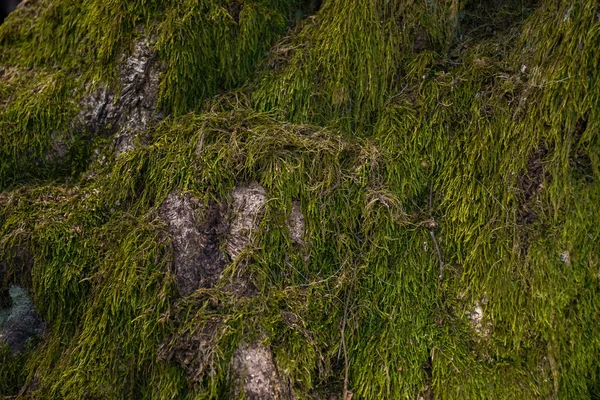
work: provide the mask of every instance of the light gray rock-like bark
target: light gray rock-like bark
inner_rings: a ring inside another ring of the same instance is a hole
[[[182,295],[186,296],[199,288],[213,286],[219,279],[227,260],[219,248],[219,239],[225,230],[220,205],[213,202],[207,206],[198,199],[189,194],[181,194],[173,191],[168,197],[161,207],[159,212],[161,216],[168,224],[168,230],[172,237],[174,249],[174,269],[178,286]]]
[[[45,324],[42,318],[38,314],[26,290],[19,286],[11,285],[9,289],[10,301],[7,308],[0,308],[0,343],[7,344],[15,354],[21,351],[32,338],[43,333],[45,329]]]
[[[232,195],[230,214],[231,215],[229,233],[227,239],[226,246],[227,252],[232,260],[236,260],[253,238],[253,233],[257,231],[260,220],[263,216],[267,197],[264,188],[257,183],[254,182],[249,184],[236,187]]]
[[[300,246],[304,246],[305,221],[304,216],[302,213],[300,204],[298,201],[294,201],[292,205],[292,209],[287,221],[287,225],[292,242]]]
[[[242,345],[235,351],[232,362],[234,376],[239,386],[243,389],[246,399],[251,400],[266,400],[287,398],[282,392],[282,387],[272,355],[271,350],[258,340],[249,345]]]
[[[228,221],[223,216],[222,205],[214,202],[207,206],[189,194],[171,193],[160,208],[159,213],[162,219],[167,222],[174,246],[174,269],[181,294],[185,296],[199,288],[212,286],[219,280],[224,267],[228,262],[226,255],[221,252],[219,246],[221,239],[225,241],[226,252],[231,260],[235,260],[251,241],[253,232],[257,230],[266,202],[266,193],[260,185],[253,183],[236,188],[231,197]],[[249,283],[240,281],[233,284],[235,292],[250,292]]]
[[[145,38],[135,43],[132,54],[128,58],[123,57],[119,71],[119,78],[123,89],[118,96],[110,87],[100,87],[84,96],[80,104],[81,110],[77,118],[77,124],[95,134],[106,132],[115,134],[115,145],[117,155],[133,149],[135,136],[146,131],[151,124],[162,118],[161,114],[156,111],[156,104],[158,92],[160,68],[155,55],[153,38]]]
[[[249,344],[242,344],[235,350],[232,360],[232,370],[235,388],[242,389],[247,400],[265,400],[290,398],[289,394],[286,395],[275,364],[271,350],[260,341],[256,340]],[[226,246],[227,251],[232,260],[236,260],[253,240],[265,211],[267,196],[264,188],[255,182],[236,187],[232,195],[230,210],[230,223]],[[293,241],[301,242],[304,231],[304,219],[299,208],[299,204],[295,204],[289,221],[290,233]],[[234,291],[241,295],[252,294],[252,290],[248,289],[253,285],[244,278],[238,278],[234,284]]]
[[[252,242],[256,238],[256,234],[261,220],[264,214],[266,201],[267,197],[264,188],[256,182],[246,183],[235,188],[229,200],[229,207],[228,214],[229,228],[225,240],[225,250],[232,261],[236,261]],[[251,297],[256,295],[257,291],[255,287],[246,276],[236,275],[235,279],[232,280],[229,289],[238,297]]]

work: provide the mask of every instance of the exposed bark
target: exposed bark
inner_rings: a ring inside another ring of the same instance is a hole
[[[99,134],[103,133],[116,134],[114,143],[117,155],[127,152],[135,147],[135,137],[146,131],[151,124],[162,118],[162,114],[156,110],[160,68],[155,55],[154,44],[154,39],[147,37],[136,42],[132,53],[128,58],[123,57],[119,71],[119,81],[123,91],[116,93],[112,88],[103,86],[92,91],[83,97],[80,105],[81,111],[77,117],[78,125],[94,134]]]
[[[25,289],[19,286],[11,286],[9,291],[11,299],[10,307],[6,308],[0,308],[0,342],[8,345],[15,354],[21,351],[32,338],[41,334],[45,329],[45,323],[36,311],[34,305]]]
[[[298,201],[294,201],[292,205],[292,209],[289,216],[287,221],[287,225],[289,232],[291,241],[295,244],[301,246],[305,245],[304,237],[305,231],[305,220],[301,210],[300,204]]]
[[[213,286],[219,279],[227,260],[224,254],[219,249],[219,238],[225,231],[226,227],[224,223],[220,204],[212,201],[207,207],[198,199],[189,194],[180,194],[176,192],[170,194],[160,210],[161,217],[167,222],[169,231],[173,239],[174,253],[174,269],[177,282],[180,292],[184,297],[199,288]]]
[[[235,188],[230,198],[227,221],[225,221],[222,203],[212,202],[207,206],[189,194],[171,193],[160,209],[161,217],[166,221],[173,240],[175,276],[182,295],[186,296],[201,287],[210,287],[219,280],[228,258],[218,250],[220,241],[224,239],[226,251],[232,261],[236,261],[253,241],[263,215],[267,198],[265,190],[256,181]],[[256,340],[248,344],[240,344],[235,351],[231,361],[232,377],[235,389],[243,391],[247,399],[281,399],[290,397],[278,376],[271,350],[260,341]],[[187,335],[172,338],[160,348],[158,355],[163,360],[177,362],[185,371],[192,382],[200,382],[207,373],[214,373],[215,351],[218,339],[225,327],[221,318],[214,318]],[[258,293],[250,280],[242,274],[236,276],[226,288],[235,297],[251,297]],[[294,204],[288,223],[292,240],[299,244],[303,243],[304,219],[298,203]]]
[[[231,221],[226,246],[226,250],[232,260],[236,260],[245,248],[250,244],[254,232],[258,229],[258,225],[263,214],[266,201],[266,194],[263,188],[256,183],[249,183],[251,184],[239,186],[235,189],[232,195],[231,214]]]
[[[232,362],[232,366],[234,373],[234,378],[243,389],[246,399],[251,400],[272,400],[289,398],[289,394],[286,394],[282,387],[282,383],[278,376],[272,353],[269,348],[259,341],[255,341],[248,345],[243,345],[238,348],[234,354]]]

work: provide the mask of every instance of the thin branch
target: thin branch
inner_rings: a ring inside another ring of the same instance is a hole
[[[433,188],[434,187],[430,186],[429,198],[429,202],[430,216],[431,220],[428,224],[430,228],[429,232],[431,236],[434,243],[435,249],[437,253],[440,270],[439,277],[440,281],[443,277],[444,265],[442,258],[440,249],[435,235],[434,228],[438,225],[433,218]]]
[[[341,329],[341,334],[342,344],[344,355],[344,360],[345,372],[343,390],[343,400],[348,400],[348,389],[349,369],[349,365],[347,349],[345,337],[345,328],[347,320],[347,315],[350,298],[351,292],[351,287],[349,287],[344,309],[344,314],[343,321]]]
[[[442,277],[443,279],[444,265],[439,246],[435,236],[434,230],[430,228],[430,234],[433,240],[437,254],[439,263],[440,271],[439,277],[441,281]]]
[[[430,216],[432,219],[433,207],[433,188],[434,187],[430,186],[429,199],[429,208]]]

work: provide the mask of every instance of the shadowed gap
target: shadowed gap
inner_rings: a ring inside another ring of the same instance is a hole
[[[0,0],[0,24],[4,22],[5,18],[13,11],[15,10],[17,6],[20,2],[20,0]]]

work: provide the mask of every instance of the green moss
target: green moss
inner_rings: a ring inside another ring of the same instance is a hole
[[[167,5],[163,2],[144,1],[124,3],[117,1],[101,1],[83,2],[68,0],[59,0],[51,2],[34,1],[26,3],[9,17],[0,30],[0,41],[2,45],[1,59],[3,64],[12,64],[25,67],[36,66],[59,67],[66,70],[83,72],[89,76],[108,78],[115,75],[114,65],[123,50],[129,48],[131,39],[136,33],[136,27],[149,23],[154,15],[163,9],[158,5]]]
[[[24,365],[24,362],[29,355],[29,350],[17,355],[13,355],[12,349],[8,346],[4,344],[0,346],[0,359],[2,367],[0,370],[0,394],[8,396],[17,395],[25,382],[26,377]]]
[[[203,99],[213,96],[219,91],[226,90],[241,85],[264,57],[269,48],[288,26],[288,17],[298,8],[297,1],[269,0],[257,1],[187,1],[170,10],[158,28],[160,34],[157,45],[160,54],[166,65],[165,76],[161,83],[161,104],[178,115],[201,105]]]
[[[0,126],[4,133],[0,142],[0,155],[5,161],[0,166],[0,189],[18,183],[48,180],[76,175],[86,169],[94,142],[84,128],[75,123],[81,96],[106,84],[118,94],[121,89],[119,81],[119,67],[131,50],[133,42],[143,36],[150,38],[150,47],[161,59],[162,78],[157,106],[167,111],[181,114],[201,106],[204,100],[220,91],[241,85],[264,57],[268,49],[287,27],[300,6],[296,1],[271,0],[259,2],[193,1],[173,7],[164,2],[144,2],[132,3],[97,1],[84,3],[67,0],[48,2],[32,1],[15,11],[0,28],[0,61],[4,67],[0,88],[0,95],[4,104],[0,118]],[[70,151],[61,157],[53,157],[52,145],[64,143]]]
[[[62,141],[66,144],[77,140],[71,131],[71,123],[77,111],[71,95],[75,83],[64,74],[59,72],[36,71],[35,75],[31,73],[22,74],[21,70],[5,71],[8,79],[2,82],[4,95],[2,99],[4,106],[0,112],[0,129],[2,133],[0,140],[0,156],[2,160],[0,167],[0,188],[5,188],[26,180],[56,175],[71,170],[70,160],[75,154],[75,150],[71,148],[71,154],[64,154],[63,158],[53,154],[52,142]]]
[[[379,113],[396,91],[402,88],[401,76],[406,72],[405,67],[413,57],[421,57],[417,53],[423,50],[414,44],[418,35],[424,46],[435,50],[444,51],[452,39],[459,5],[457,1],[418,2],[409,4],[385,1],[351,1],[343,2],[327,1],[314,17],[297,30],[293,36],[276,47],[269,63],[265,65],[265,73],[252,96],[259,110],[275,110],[285,118],[296,122],[331,123],[353,133],[369,132]]]
[[[595,398],[598,389],[599,325],[600,183],[598,57],[600,42],[597,4],[591,1],[529,3],[523,8],[508,0],[488,10],[476,2],[325,2],[315,18],[307,18],[271,49],[268,60],[256,68],[268,46],[282,33],[295,6],[284,2],[244,2],[238,15],[217,2],[188,2],[175,9],[168,4],[120,10],[124,22],[111,26],[123,36],[113,43],[97,32],[89,39],[105,46],[97,56],[111,63],[141,20],[158,27],[157,49],[166,69],[162,83],[162,106],[176,115],[169,115],[134,149],[116,157],[100,146],[106,160],[97,159],[68,185],[53,183],[32,160],[43,159],[52,133],[68,125],[78,108],[67,100],[74,84],[67,72],[45,69],[55,55],[19,60],[7,44],[22,49],[35,44],[36,27],[25,36],[10,19],[0,32],[5,63],[38,65],[20,81],[4,81],[0,84],[3,164],[0,200],[0,257],[11,275],[19,269],[19,251],[30,251],[34,267],[25,279],[33,290],[35,303],[50,327],[44,341],[19,361],[17,385],[2,387],[10,371],[0,366],[0,389],[12,394],[24,382],[37,382],[36,398],[226,398],[233,395],[230,361],[235,348],[256,338],[271,347],[281,376],[301,399],[342,391],[346,358],[340,336],[344,328],[350,387],[356,398],[531,398]],[[192,193],[205,201],[226,199],[236,184],[258,181],[269,195],[255,242],[224,273],[218,285],[178,299],[171,274],[172,244],[157,209],[173,189]],[[193,375],[186,374],[174,352],[193,351],[194,340],[203,332],[211,332],[211,352]],[[306,220],[306,247],[300,248],[290,241],[285,223],[293,202],[299,200]],[[231,294],[231,283],[242,276],[257,288],[256,296],[242,298]],[[52,48],[60,43],[57,34],[76,47],[76,33],[58,32],[46,39]],[[102,9],[94,2],[72,7],[85,14]],[[34,186],[21,182],[41,175]],[[24,95],[37,87],[36,97]],[[218,91],[232,89],[209,100]]]
[[[60,0],[49,3],[38,1],[29,3],[14,13],[0,29],[0,59],[2,63],[24,67],[35,66],[55,67],[82,74],[89,80],[107,80],[114,83],[117,71],[116,64],[131,48],[131,40],[141,35],[152,37],[165,67],[165,72],[161,86],[161,105],[168,110],[180,114],[201,105],[204,98],[213,96],[218,91],[241,85],[264,57],[270,47],[302,8],[301,2],[294,0],[264,0],[258,1],[216,0],[190,1],[174,5],[170,2],[142,1],[125,3],[118,1],[99,1],[83,2],[68,0]]]

